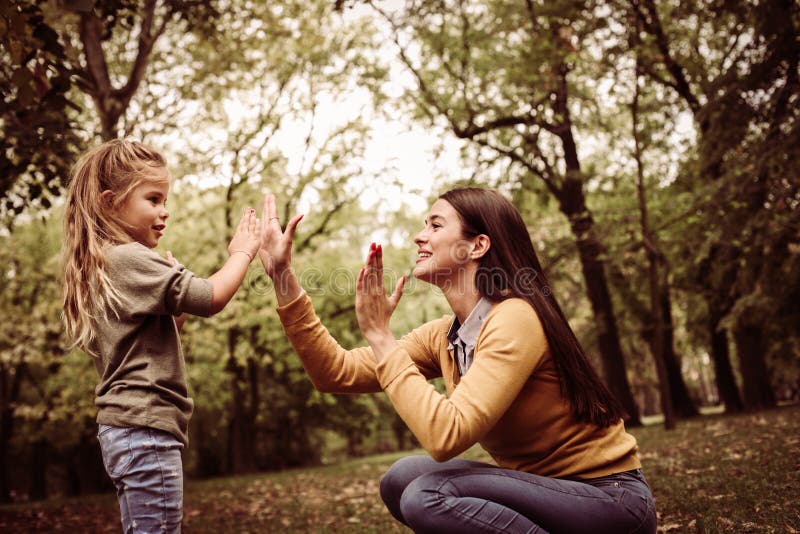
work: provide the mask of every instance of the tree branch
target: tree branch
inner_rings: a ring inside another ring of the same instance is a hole
[[[126,84],[120,89],[114,91],[114,96],[124,103],[123,108],[125,107],[135,93],[145,74],[154,45],[158,38],[162,35],[166,28],[170,15],[166,14],[161,24],[154,33],[153,30],[156,6],[156,0],[147,0],[143,8],[138,41],[138,51]]]
[[[646,31],[655,37],[657,47],[662,55],[662,59],[667,70],[673,78],[674,84],[670,84],[686,102],[692,111],[696,115],[701,106],[697,98],[692,91],[682,66],[672,56],[667,37],[664,31],[655,5],[653,0],[629,0],[635,16],[639,19]]]

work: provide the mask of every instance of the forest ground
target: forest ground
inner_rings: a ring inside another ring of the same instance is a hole
[[[638,439],[644,471],[655,495],[659,518],[659,532],[715,533],[719,532],[800,533],[800,404],[757,413],[728,416],[722,414],[706,415],[679,423],[675,430],[665,431],[659,423],[629,430]],[[203,480],[189,480],[186,485],[183,531],[188,534],[197,533],[299,532],[320,533],[376,533],[409,532],[392,519],[379,500],[378,485],[381,474],[404,452],[361,458],[330,466]],[[116,500],[112,494],[100,494],[0,507],[0,532],[116,532],[120,530]],[[487,459],[483,451],[476,447],[464,454],[475,459]]]

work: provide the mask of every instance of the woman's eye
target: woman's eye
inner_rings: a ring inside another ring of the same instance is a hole
[[[433,223],[431,226],[435,229],[441,228],[441,225],[437,223]]]

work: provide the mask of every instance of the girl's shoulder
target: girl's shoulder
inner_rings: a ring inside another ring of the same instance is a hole
[[[167,268],[171,267],[170,262],[151,249],[134,240],[133,242],[110,246],[105,253],[106,266],[111,270],[148,270]]]

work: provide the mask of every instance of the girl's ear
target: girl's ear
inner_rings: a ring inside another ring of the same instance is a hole
[[[114,192],[108,189],[101,192],[101,202],[104,208],[111,209],[113,206]]]
[[[470,252],[471,259],[479,259],[485,255],[489,251],[491,244],[490,238],[484,234],[480,234],[473,239],[473,247],[471,253]]]

